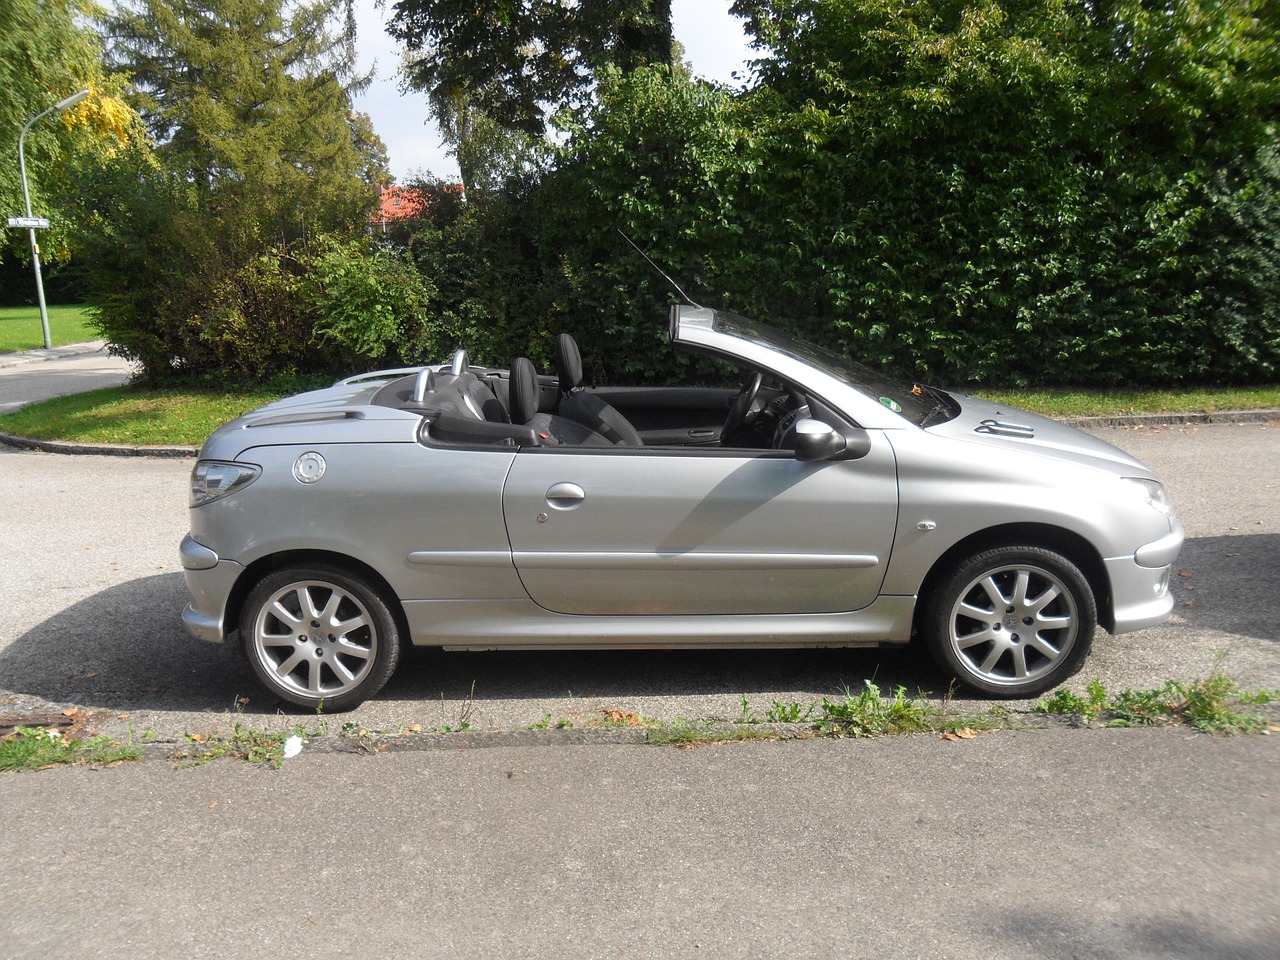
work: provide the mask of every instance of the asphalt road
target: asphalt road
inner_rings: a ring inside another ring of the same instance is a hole
[[[935,960],[1273,960],[1279,939],[1280,820],[1276,817],[1280,737],[1216,738],[1179,731],[1060,730],[989,734],[958,744],[927,738],[730,744],[697,750],[615,746],[431,751],[369,756],[303,754],[279,770],[228,762],[188,769],[155,762],[104,771],[72,769],[0,777],[0,897],[0,956],[12,958],[342,958],[556,958],[644,958],[881,957]]]
[[[1216,738],[1184,731],[1060,729],[992,733],[956,743],[930,737],[728,744],[696,750],[614,745],[488,747],[485,734],[442,737],[435,749],[356,753],[342,740],[313,741],[278,770],[228,761],[195,768],[157,760],[106,770],[68,768],[0,777],[0,957],[539,957],[750,957],[805,954],[946,958],[1209,958],[1270,960],[1279,941],[1280,736]],[[61,456],[0,448],[0,714],[81,703],[113,731],[229,734],[232,725],[293,726],[259,690],[235,651],[195,643],[177,622],[185,597],[175,548],[184,531],[187,461]],[[1179,566],[1177,615],[1167,626],[1115,639],[1101,633],[1080,681],[1097,677],[1115,689],[1203,675],[1217,665],[1250,686],[1280,686],[1280,424],[1099,431],[1152,464],[1168,482],[1191,537]],[[738,716],[743,695],[758,713],[774,699],[808,702],[874,675],[879,684],[941,690],[941,678],[907,654],[815,652],[424,654],[410,658],[380,698],[341,719],[365,727],[456,724],[466,711],[478,730],[515,729],[551,716],[587,719],[606,706],[661,719]]]
[[[260,727],[286,727],[298,722],[261,690],[236,649],[191,640],[178,620],[187,598],[175,549],[184,532],[188,461],[63,455],[0,450],[0,691],[0,713],[71,703],[100,711],[106,731],[149,730],[171,739],[190,732],[225,734],[237,718]],[[773,701],[808,703],[873,678],[881,686],[946,693],[947,681],[912,651],[799,651],[442,653],[427,651],[410,656],[380,696],[342,719],[370,730],[417,723],[428,729],[469,721],[474,729],[519,729],[550,717],[582,722],[611,707],[660,720],[739,717],[744,695],[751,710],[763,715]],[[1204,676],[1218,666],[1248,686],[1280,687],[1280,424],[1243,424],[1098,432],[1153,465],[1168,482],[1190,538],[1178,565],[1176,614],[1165,626],[1115,638],[1101,632],[1079,680],[1101,679],[1112,691]],[[981,711],[986,703],[961,697],[957,705]]]
[[[128,380],[135,370],[128,361],[109,355],[104,340],[87,343],[9,354],[0,354],[0,414],[8,413],[28,403],[65,395],[118,385]]]

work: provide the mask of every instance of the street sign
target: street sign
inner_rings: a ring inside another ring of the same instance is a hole
[[[50,222],[47,218],[31,217],[10,217],[8,220],[8,226],[12,228],[31,229],[41,229],[50,227]]]

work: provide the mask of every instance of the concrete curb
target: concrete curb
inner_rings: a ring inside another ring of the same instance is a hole
[[[1057,421],[1080,430],[1091,427],[1130,427],[1235,423],[1250,423],[1280,421],[1280,409],[1269,409],[1220,411],[1211,413],[1153,414],[1109,417],[1105,416],[1061,418]]]
[[[302,733],[303,751],[321,755],[344,754],[370,755],[393,753],[540,747],[554,748],[616,746],[682,748],[727,743],[856,738],[856,734],[836,728],[823,729],[813,722],[741,724],[725,721],[695,728],[707,738],[689,741],[650,739],[651,729],[644,727],[615,727],[493,730],[352,735],[344,733]],[[989,716],[977,713],[971,716],[977,736],[1060,731],[1074,731],[1084,735],[1096,730],[1165,730],[1181,735],[1213,736],[1180,723],[1112,727],[1105,721],[1091,721],[1082,714],[1043,714],[1028,709],[1011,711],[1000,726],[983,726]],[[198,742],[172,737],[137,742],[119,730],[103,730],[104,735],[134,744],[145,760],[197,763],[226,749],[228,741],[217,737]],[[920,738],[956,740],[940,730],[862,735],[869,740]],[[1272,704],[1256,708],[1256,714],[1273,723],[1280,719],[1280,705]],[[950,718],[961,725],[967,718],[961,713]]]
[[[41,349],[0,354],[0,368],[4,368],[88,355],[101,352],[106,354],[108,345],[105,339],[55,347],[49,350]]]
[[[0,443],[17,448],[66,455],[88,455],[130,457],[149,457],[177,459],[194,457],[198,451],[197,447],[174,446],[133,446],[125,445],[77,443],[29,438],[0,432]]]

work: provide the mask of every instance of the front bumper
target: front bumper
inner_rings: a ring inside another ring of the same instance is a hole
[[[188,536],[181,542],[180,553],[186,585],[193,599],[183,612],[182,619],[187,630],[198,639],[214,643],[224,642],[228,630],[224,623],[227,600],[243,569],[239,563],[219,558],[215,552]]]
[[[1171,518],[1170,531],[1167,535],[1140,547],[1133,556],[1105,560],[1112,591],[1113,622],[1109,632],[1116,634],[1131,632],[1158,625],[1168,619],[1174,605],[1174,598],[1170,588],[1172,565],[1179,553],[1185,538],[1185,531],[1178,518]]]

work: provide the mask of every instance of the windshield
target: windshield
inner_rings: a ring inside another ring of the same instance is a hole
[[[808,364],[848,383],[918,426],[950,417],[948,398],[938,390],[896,380],[853,360],[844,357],[826,348],[807,342],[755,321],[719,311],[715,311],[715,329],[746,339],[752,339],[766,344],[779,352]]]

